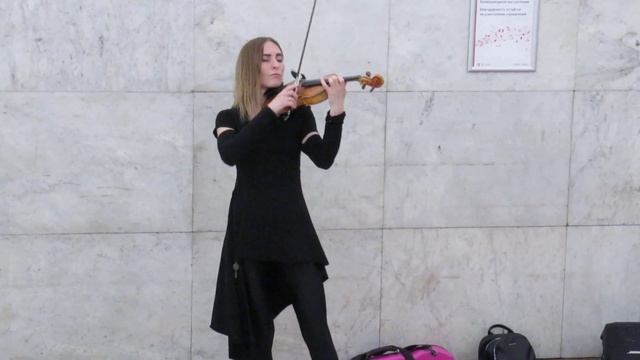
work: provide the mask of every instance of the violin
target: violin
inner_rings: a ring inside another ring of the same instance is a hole
[[[322,87],[320,79],[307,80],[303,79],[300,83],[301,87],[298,94],[298,106],[305,105],[314,105],[322,102],[327,99],[327,94],[323,87]],[[384,78],[378,74],[371,76],[371,72],[367,72],[365,76],[357,75],[344,77],[345,82],[355,81],[359,82],[363,90],[368,86],[373,90],[381,87],[384,83]]]
[[[305,106],[315,105],[327,100],[328,96],[321,84],[321,80],[319,79],[308,80],[301,74],[300,88],[298,92],[298,106],[307,105]],[[359,82],[363,90],[368,86],[373,90],[381,87],[384,83],[384,78],[378,74],[372,76],[370,72],[366,72],[366,75],[357,75],[344,77],[345,82],[355,81]],[[288,85],[283,85],[277,88],[268,89],[265,93],[266,101],[265,106],[283,89]],[[292,70],[292,75],[296,77],[296,73]]]

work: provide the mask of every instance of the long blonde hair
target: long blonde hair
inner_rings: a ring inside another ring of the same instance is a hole
[[[263,52],[263,47],[266,42],[274,42],[282,52],[280,45],[273,38],[267,37],[258,37],[247,42],[241,49],[236,62],[234,100],[234,107],[238,107],[242,120],[249,120],[255,116],[262,108],[262,95],[260,79],[261,67]]]

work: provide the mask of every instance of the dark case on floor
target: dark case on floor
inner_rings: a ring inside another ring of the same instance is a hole
[[[601,360],[640,360],[640,322],[615,322],[606,324],[601,335],[603,350]]]

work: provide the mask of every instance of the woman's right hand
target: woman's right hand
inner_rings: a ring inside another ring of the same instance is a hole
[[[296,108],[298,103],[297,86],[293,83],[288,85],[274,97],[268,105],[269,108],[278,116],[289,110],[292,110]]]

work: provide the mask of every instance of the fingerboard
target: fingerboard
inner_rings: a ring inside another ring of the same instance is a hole
[[[301,87],[305,87],[316,86],[321,85],[320,79],[315,79],[311,80],[304,80],[300,82]],[[352,76],[344,77],[345,82],[355,81],[359,81],[361,77],[361,75],[354,75],[356,76]]]

